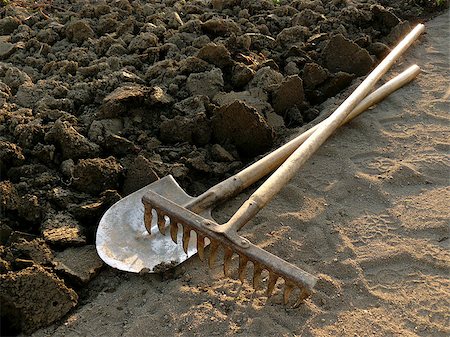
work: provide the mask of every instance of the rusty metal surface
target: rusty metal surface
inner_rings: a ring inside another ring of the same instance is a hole
[[[251,242],[237,234],[232,238],[227,237],[224,233],[219,233],[212,228],[220,225],[210,219],[201,216],[191,211],[154,191],[149,190],[142,198],[146,209],[151,210],[152,217],[145,220],[154,222],[163,217],[167,220],[166,225],[178,229],[178,236],[175,243],[180,243],[179,234],[182,233],[181,247],[192,246],[193,237],[208,238],[211,242],[209,261],[210,267],[214,264],[218,248],[222,247],[224,251],[224,274],[228,274],[230,260],[233,254],[239,255],[240,259],[239,273],[241,280],[244,279],[245,269],[250,261],[253,265],[253,283],[255,290],[258,286],[262,270],[268,270],[271,281],[266,292],[270,295],[278,278],[284,279],[284,292],[285,302],[287,302],[290,294],[294,288],[300,289],[299,301],[310,295],[317,280],[313,275],[251,243]],[[152,226],[151,236],[161,234],[158,227]]]

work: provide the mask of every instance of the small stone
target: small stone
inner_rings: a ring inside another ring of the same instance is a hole
[[[168,16],[168,26],[171,28],[177,29],[182,26],[184,25],[184,24],[180,16],[177,12],[171,12]]]
[[[26,334],[30,334],[39,328],[47,326],[60,319],[65,315],[77,304],[78,298],[77,294],[71,289],[67,287],[63,281],[40,266],[36,265],[16,272],[10,272],[6,274],[0,275],[0,295],[2,306],[2,315],[6,315],[13,330],[22,330]]]
[[[43,204],[43,200],[37,196],[29,193],[22,196],[20,201],[18,205],[18,212],[21,217],[30,222],[34,224],[38,224],[41,222],[42,218],[46,211],[45,207]]]
[[[54,29],[50,28],[39,30],[36,36],[37,39],[42,42],[50,45],[54,45],[53,44],[61,39],[59,35]]]
[[[384,42],[388,45],[394,45],[400,41],[407,33],[411,31],[412,27],[408,21],[403,21],[395,26],[390,32],[388,36],[385,38],[383,42]]]
[[[143,156],[139,154],[134,160],[127,169],[123,187],[123,191],[125,195],[127,195],[138,190],[143,187],[159,179],[159,178],[154,169],[154,164],[149,160]]]
[[[206,173],[210,173],[211,172],[211,168],[206,161],[204,154],[200,154],[196,156],[192,156],[192,154],[191,153],[187,162],[192,168],[200,172]]]
[[[239,152],[245,155],[252,156],[256,155],[268,150],[272,146],[275,136],[272,128],[267,123],[263,117],[253,108],[240,101],[236,101],[228,105],[222,106],[215,111],[212,122],[213,136],[220,143],[230,142],[235,145]]]
[[[264,115],[266,115],[266,119],[268,124],[277,132],[279,130],[284,128],[285,127],[285,123],[283,117],[278,114],[274,112],[268,112]]]
[[[336,73],[340,71],[359,76],[365,75],[371,68],[373,64],[373,61],[369,53],[364,49],[360,47],[355,43],[345,38],[341,33],[331,38],[327,45],[322,52],[322,57],[324,62],[324,66],[333,73]]]
[[[304,117],[302,113],[298,107],[294,106],[289,108],[285,111],[284,116],[286,123],[289,127],[295,127],[300,126],[304,124]]]
[[[207,96],[211,98],[216,94],[222,90],[224,83],[222,71],[218,68],[214,68],[214,69],[208,72],[190,74],[187,80],[186,86],[189,92],[193,95],[202,95]]]
[[[292,75],[299,74],[300,71],[296,63],[292,61],[290,62],[288,62],[284,68],[286,75]]]
[[[282,115],[286,109],[289,109],[295,106],[299,107],[303,102],[304,98],[303,83],[301,79],[298,75],[294,75],[288,77],[284,80],[280,86],[274,93],[273,103],[273,107],[276,113]]]
[[[122,44],[118,43],[113,43],[106,52],[106,56],[120,56],[124,55],[128,53],[128,51]]]
[[[96,194],[109,189],[117,189],[123,169],[123,167],[118,163],[114,157],[111,156],[105,159],[98,158],[88,159],[81,159],[75,166],[73,174],[74,179],[73,182],[73,186],[79,190],[87,193]]]
[[[55,157],[55,153],[56,149],[54,145],[44,145],[41,143],[37,143],[39,144],[36,144],[31,152],[31,154],[41,162],[53,162],[53,161]]]
[[[75,166],[73,159],[67,159],[62,162],[60,166],[60,169],[64,176],[69,177],[69,178],[72,177],[74,168]]]
[[[80,285],[85,285],[94,277],[103,266],[103,262],[99,257],[93,244],[81,247],[69,248],[57,254],[54,260],[55,267],[55,271],[60,272],[69,279],[74,281]]]
[[[18,206],[20,202],[20,197],[13,183],[7,180],[3,180],[5,181],[0,181],[0,206],[2,210],[6,210],[13,211],[17,210]]]
[[[200,73],[212,70],[214,66],[206,61],[198,57],[194,56],[189,56],[179,62],[179,72],[184,75],[188,75],[192,73]]]
[[[313,27],[318,26],[319,22],[326,20],[326,17],[322,14],[316,12],[310,9],[304,9],[298,13],[293,16],[291,22],[293,27],[298,25],[308,27]]]
[[[75,218],[84,223],[88,223],[92,221],[92,219],[97,219],[101,217],[106,210],[116,202],[120,200],[121,197],[116,190],[106,190],[100,194],[100,198],[96,200],[91,199],[87,196],[80,200],[82,203],[74,204],[69,204],[67,208],[69,211]]]
[[[103,142],[109,135],[114,134],[119,134],[124,128],[122,120],[118,118],[108,119],[96,120],[91,123],[88,133],[88,136],[91,141],[98,142]]]

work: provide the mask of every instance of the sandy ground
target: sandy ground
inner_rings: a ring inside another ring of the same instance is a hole
[[[261,291],[254,294],[249,284],[241,285],[239,281],[223,278],[220,266],[210,271],[196,256],[175,269],[174,277],[166,279],[156,275],[139,276],[106,269],[93,281],[80,306],[61,323],[36,332],[33,336],[201,336],[223,335],[266,336],[442,336],[450,334],[449,310],[450,287],[448,273],[449,165],[449,141],[450,51],[448,39],[449,17],[447,13],[427,23],[427,33],[390,72],[389,78],[416,62],[424,70],[415,81],[337,132],[307,164],[290,184],[256,218],[246,231],[248,238],[281,257],[320,277],[315,292],[299,309],[284,308],[278,296],[268,302]],[[326,103],[328,112],[339,102],[335,99]],[[232,213],[232,206],[224,212]]]

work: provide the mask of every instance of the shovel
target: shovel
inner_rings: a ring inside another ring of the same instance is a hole
[[[218,247],[224,247],[224,270],[227,275],[230,259],[235,252],[239,255],[239,275],[242,281],[245,277],[245,268],[249,260],[254,264],[253,286],[257,287],[263,269],[269,270],[268,295],[272,292],[279,277],[285,280],[284,298],[286,302],[295,286],[300,289],[300,300],[309,295],[316,281],[314,276],[256,246],[237,234],[237,230],[250,220],[284,185],[294,175],[296,171],[329,136],[340,125],[354,117],[385,96],[417,75],[418,67],[414,66],[394,82],[390,82],[368,97],[355,109],[355,107],[399,56],[417,37],[424,30],[421,24],[403,40],[343,104],[335,113],[318,125],[234,176],[215,186],[196,198],[187,195],[170,175],[141,189],[126,197],[111,207],[101,219],[97,234],[97,249],[100,256],[106,263],[118,269],[135,272],[139,272],[143,270],[154,271],[156,266],[174,261],[176,265],[198,252],[200,258],[204,259],[204,248],[210,241],[211,245],[209,257],[210,265],[214,262]],[[275,174],[275,178],[271,177],[252,196],[225,225],[219,225],[211,218],[211,210],[218,204],[232,197],[282,164],[289,155],[291,155]],[[173,244],[170,239],[176,242],[183,242],[182,247]],[[170,238],[163,236],[170,227]]]

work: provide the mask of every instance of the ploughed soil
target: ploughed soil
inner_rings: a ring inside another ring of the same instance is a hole
[[[0,1],[0,294],[2,335],[29,334],[63,336],[230,335],[399,335],[445,335],[448,331],[448,284],[446,280],[448,231],[445,207],[447,159],[441,155],[448,147],[448,115],[445,73],[448,79],[448,42],[445,37],[448,26],[448,1],[440,5],[430,0],[390,1],[313,0],[81,1]],[[319,276],[316,294],[297,309],[284,308],[279,297],[267,304],[264,295],[235,280],[220,278],[218,269],[211,272],[197,258],[155,275],[130,275],[105,266],[95,251],[95,232],[101,216],[115,201],[171,173],[185,190],[194,196],[239,170],[324,114],[349,94],[347,88],[369,72],[413,26],[446,12],[430,23],[430,32],[418,42],[427,44],[408,61],[426,64],[425,78],[399,99],[381,104],[389,113],[349,127],[337,136],[348,138],[325,149],[306,169],[306,176],[284,188],[279,200],[258,216],[249,237],[275,254]],[[407,104],[417,99],[414,112]],[[411,113],[413,122],[404,126]]]

